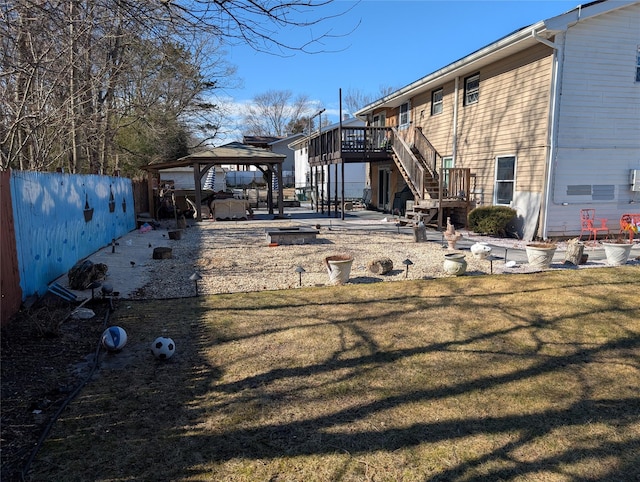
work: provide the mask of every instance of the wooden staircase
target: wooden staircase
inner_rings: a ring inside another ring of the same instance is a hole
[[[469,207],[470,185],[470,174],[469,169],[463,169],[449,168],[445,170],[439,169],[442,163],[442,158],[420,130],[415,128],[413,141],[410,145],[394,128],[394,141],[391,155],[398,169],[415,197],[413,213],[408,213],[407,217],[414,218],[427,224],[437,216],[439,227],[442,223],[442,209],[447,208],[462,208],[466,211]],[[447,179],[447,186],[442,185],[441,179]]]

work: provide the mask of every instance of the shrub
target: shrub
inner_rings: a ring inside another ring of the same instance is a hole
[[[506,228],[509,223],[518,214],[514,209],[504,206],[486,206],[474,209],[468,213],[468,227],[471,231],[482,234],[497,236],[507,236]]]

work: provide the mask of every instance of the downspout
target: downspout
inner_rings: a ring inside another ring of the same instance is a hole
[[[457,150],[457,128],[458,108],[459,86],[459,77],[455,77],[454,96],[454,104],[453,117],[452,140],[453,145],[452,148],[453,166],[457,165],[456,164]]]
[[[548,122],[547,162],[545,164],[545,184],[544,193],[540,210],[541,216],[541,239],[547,239],[548,225],[548,215],[547,211],[548,207],[551,203],[551,198],[553,186],[553,173],[557,155],[557,130],[558,114],[560,95],[560,84],[562,69],[561,55],[559,53],[560,48],[557,44],[539,36],[535,30],[532,30],[531,35],[537,41],[553,49],[554,52],[553,57],[552,74],[549,105]]]

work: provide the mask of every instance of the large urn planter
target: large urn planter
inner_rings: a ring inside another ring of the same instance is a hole
[[[613,266],[625,265],[630,255],[630,252],[633,246],[631,243],[623,243],[603,242],[602,244],[604,248],[607,262],[608,265]]]
[[[446,273],[450,275],[457,276],[463,275],[466,271],[467,263],[465,259],[465,255],[460,253],[450,253],[444,255],[444,261],[443,268]]]
[[[342,285],[348,282],[352,265],[353,259],[350,255],[334,255],[325,258],[325,263],[328,272],[330,285]]]
[[[526,246],[526,252],[529,266],[538,269],[548,269],[552,263],[553,257],[557,248],[555,244],[545,243],[531,243]]]

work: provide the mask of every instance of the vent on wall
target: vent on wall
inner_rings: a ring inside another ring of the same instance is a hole
[[[630,172],[630,177],[631,191],[638,192],[640,192],[640,169],[632,169]]]

